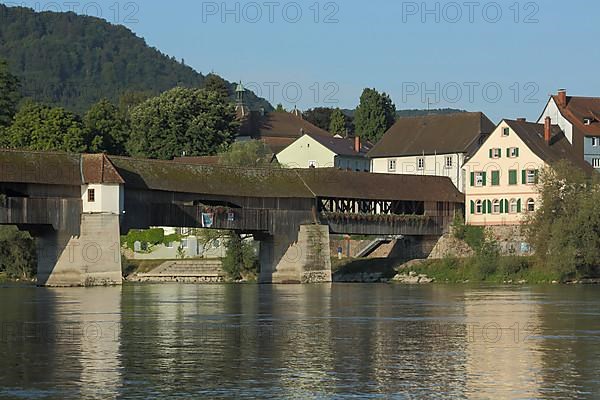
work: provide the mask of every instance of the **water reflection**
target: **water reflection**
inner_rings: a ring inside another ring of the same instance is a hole
[[[593,398],[599,391],[600,347],[598,342],[600,306],[599,292],[585,288],[472,288],[447,286],[407,287],[388,285],[246,286],[128,285],[121,288],[76,289],[59,290],[24,288],[0,290],[0,310],[2,318],[0,397],[79,398],[330,398],[358,397],[393,398],[429,398],[441,395],[456,398]]]

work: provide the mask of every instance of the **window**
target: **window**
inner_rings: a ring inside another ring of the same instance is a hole
[[[592,159],[592,164],[593,168],[600,168],[600,158],[596,158]]]
[[[87,193],[88,195],[88,202],[92,203],[95,202],[95,189],[88,189]]]
[[[476,173],[475,174],[475,186],[480,187],[484,186],[485,181],[483,172],[478,172]]]
[[[395,160],[389,160],[388,163],[388,172],[394,172],[396,171],[397,161]]]
[[[592,137],[591,140],[592,146],[595,147],[600,147],[600,137]]]
[[[477,200],[476,202],[475,213],[478,214],[483,214],[483,202],[481,200]]]
[[[509,158],[517,158],[519,155],[519,149],[515,147],[511,148],[509,148],[507,152]]]
[[[517,171],[518,170],[509,170],[509,185],[516,185],[518,184]]]
[[[508,137],[510,133],[510,129],[508,128],[504,128],[502,134],[502,136],[507,137]]]
[[[421,157],[420,156],[417,160],[417,169],[420,170],[424,170],[425,168],[425,158]]]
[[[526,173],[526,184],[536,184],[537,182],[537,171],[535,170],[527,170]]]
[[[500,201],[498,200],[493,200],[492,211],[493,214],[500,214],[501,210]]]
[[[587,126],[591,125],[592,121],[590,118],[584,118],[584,124]]]
[[[492,148],[494,149],[490,149],[490,158],[498,159],[501,158],[502,149],[498,148]]]
[[[166,248],[170,249],[174,248],[173,242],[169,242],[166,244]]]
[[[492,176],[491,174],[492,180],[492,186],[499,186],[500,184],[500,171],[492,171]]]
[[[311,168],[317,168],[317,161],[313,160],[309,160],[311,161],[308,161],[308,167]]]
[[[182,239],[180,244],[182,249],[187,249],[188,247],[188,240],[186,239]]]
[[[512,199],[510,200],[509,213],[512,214],[517,214],[518,212],[518,203],[516,199]]]
[[[453,157],[451,156],[446,156],[445,161],[445,165],[446,169],[451,169],[453,166]]]
[[[535,212],[535,201],[533,199],[529,199],[527,202],[527,211],[530,212]]]

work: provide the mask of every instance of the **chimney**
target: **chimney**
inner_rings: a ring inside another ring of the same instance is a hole
[[[517,118],[517,121],[521,122],[525,122],[528,120],[525,118]]]
[[[360,136],[355,136],[355,139],[354,150],[356,153],[360,153],[362,145],[361,144],[361,140]]]
[[[566,89],[559,89],[557,96],[558,100],[557,99],[559,107],[566,107],[567,103],[567,93]]]
[[[544,132],[544,139],[546,143],[546,144],[550,145],[552,133],[551,135],[551,119],[550,117],[546,117],[545,121]]]

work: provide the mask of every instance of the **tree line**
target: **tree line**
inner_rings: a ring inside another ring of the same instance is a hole
[[[7,63],[0,60],[0,147],[45,151],[62,151],[76,153],[106,153],[114,155],[127,155],[146,158],[169,159],[182,155],[193,156],[213,155],[226,149],[233,142],[238,127],[234,106],[229,97],[229,89],[226,82],[216,75],[208,75],[205,86],[201,89],[176,87],[157,96],[142,92],[126,92],[120,97],[118,105],[104,99],[94,104],[81,116],[61,107],[57,107],[22,99],[19,79],[9,71]]]

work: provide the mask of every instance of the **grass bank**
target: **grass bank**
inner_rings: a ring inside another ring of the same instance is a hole
[[[488,264],[482,263],[482,260],[475,257],[462,259],[454,258],[449,258],[438,260],[428,260],[423,263],[411,267],[406,271],[426,275],[439,283],[474,283],[478,282],[487,283],[519,283],[542,284],[562,281],[561,274],[536,266],[532,258],[526,257],[507,256],[500,257]]]

